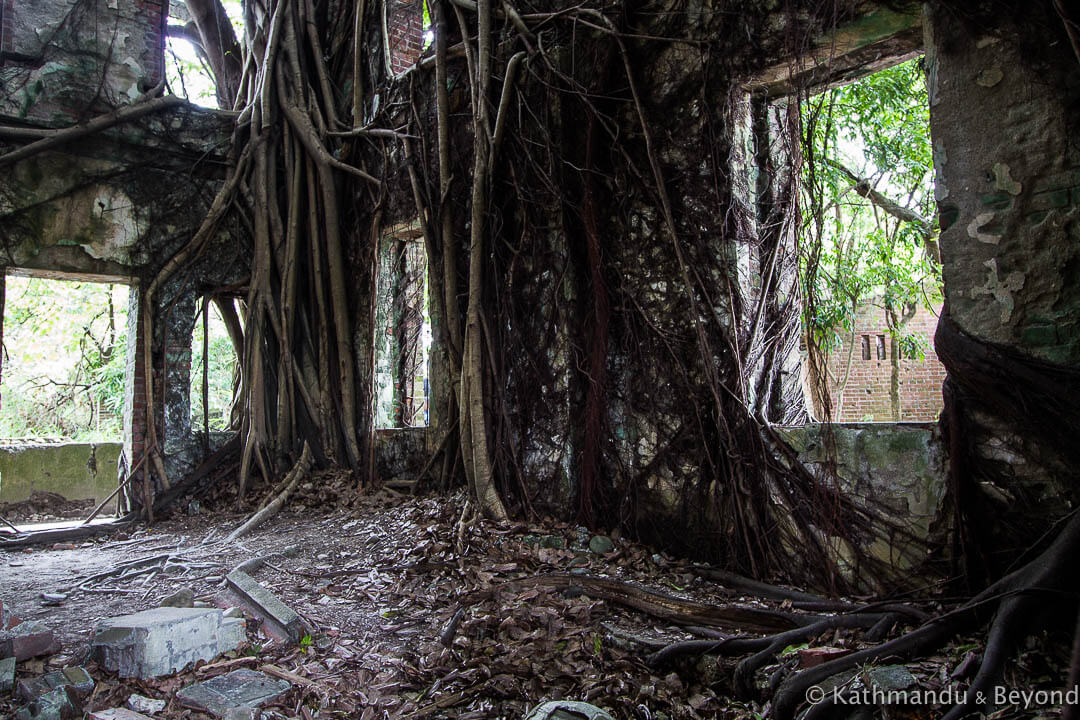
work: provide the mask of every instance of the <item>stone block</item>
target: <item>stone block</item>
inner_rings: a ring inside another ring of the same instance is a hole
[[[68,687],[59,687],[41,696],[16,712],[15,716],[16,720],[74,720],[82,714],[75,697]]]
[[[16,660],[13,656],[0,660],[0,693],[6,693],[13,689],[15,680]]]
[[[251,604],[253,610],[258,615],[280,629],[293,642],[299,641],[303,630],[299,615],[246,573],[240,570],[234,570],[227,575],[226,580],[230,588]]]
[[[95,682],[82,666],[72,666],[39,677],[27,678],[19,681],[17,692],[18,696],[26,701],[33,701],[46,694],[62,687],[69,687],[77,696],[86,697],[94,690]]]
[[[89,720],[152,720],[149,716],[124,708],[112,708],[93,712],[88,715]]]
[[[246,627],[246,621],[241,617],[223,617],[221,627],[220,640],[224,646],[227,645],[230,649],[235,648],[247,640]]]
[[[57,647],[52,630],[35,621],[24,621],[10,629],[0,630],[0,657],[14,657],[19,661],[57,651]]]
[[[208,661],[220,654],[236,648],[239,643],[238,634],[231,623],[224,625],[221,611],[217,609],[183,608],[155,608],[130,615],[111,618],[101,622],[96,628],[91,644],[92,657],[103,667],[125,677],[151,678],[174,673],[199,660]]]
[[[263,673],[248,669],[239,669],[225,675],[219,676],[207,681],[191,685],[179,691],[175,697],[185,706],[211,713],[219,717],[224,717],[231,710],[242,708],[254,709],[277,698],[292,687],[287,681],[273,678]]]

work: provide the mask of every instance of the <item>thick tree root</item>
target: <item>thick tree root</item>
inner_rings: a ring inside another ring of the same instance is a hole
[[[231,542],[253,530],[275,515],[284,504],[301,479],[306,476],[312,465],[312,456],[310,445],[305,442],[301,456],[283,481],[284,489],[271,501],[230,534],[226,541]]]
[[[1045,607],[1045,596],[1074,599],[1078,586],[1078,577],[1072,567],[1072,559],[1080,548],[1080,515],[1074,515],[1051,545],[1029,563],[999,580],[958,609],[933,619],[915,630],[889,642],[851,654],[797,674],[784,681],[774,695],[771,716],[774,720],[793,720],[809,688],[837,674],[855,667],[887,658],[905,658],[936,649],[955,634],[983,618],[992,606],[998,605],[998,611],[990,629],[986,651],[975,679],[966,696],[968,703],[954,708],[945,716],[945,720],[956,720],[981,711],[986,713],[993,698],[992,688],[1000,681],[1004,666],[1021,640],[1034,628],[1028,623],[1036,617],[1044,624],[1053,616]]]

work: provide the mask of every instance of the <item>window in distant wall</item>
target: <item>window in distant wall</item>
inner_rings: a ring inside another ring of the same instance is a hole
[[[427,255],[418,224],[414,222],[388,229],[380,240],[377,284],[374,392],[376,427],[387,428],[420,427],[429,425],[429,396],[428,363],[431,340],[431,328],[428,310],[427,275]]]

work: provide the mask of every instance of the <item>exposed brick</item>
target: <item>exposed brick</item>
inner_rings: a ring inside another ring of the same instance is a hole
[[[838,402],[835,384],[833,388],[833,422],[856,422],[864,420],[885,421],[892,419],[889,398],[891,365],[888,359],[891,348],[884,311],[873,306],[865,308],[857,317],[854,354],[840,412],[836,413]],[[921,335],[927,343],[924,360],[901,358],[900,366],[901,419],[907,421],[931,421],[937,418],[943,405],[941,388],[947,373],[933,350],[933,338],[937,324],[937,315],[921,308],[905,328],[905,333]],[[845,337],[844,346],[833,353],[830,359],[830,369],[834,377],[844,378],[849,348]],[[880,336],[884,336],[884,359],[878,358]],[[864,338],[869,341],[870,359],[864,359]]]

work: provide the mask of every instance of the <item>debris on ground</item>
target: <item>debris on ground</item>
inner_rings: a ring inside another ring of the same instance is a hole
[[[0,515],[9,521],[23,524],[38,523],[68,519],[83,519],[94,508],[95,502],[94,498],[69,500],[62,495],[50,491],[33,490],[27,499],[14,502],[0,502]]]
[[[244,514],[227,515],[205,499],[199,516],[180,513],[150,528],[83,543],[73,550],[0,551],[1,615],[15,615],[53,628],[60,651],[17,662],[16,683],[81,665],[97,684],[83,706],[92,718],[186,720],[250,716],[252,707],[216,705],[213,712],[192,708],[191,694],[233,684],[232,677],[259,677],[282,693],[260,705],[263,720],[316,717],[383,718],[522,718],[550,702],[585,701],[617,718],[641,720],[750,720],[765,713],[770,678],[876,644],[861,625],[806,632],[816,618],[843,617],[859,600],[830,601],[837,611],[805,610],[789,599],[764,599],[706,569],[620,537],[549,520],[542,524],[461,522],[465,497],[397,497],[381,492],[360,498],[352,510],[317,516],[301,489],[298,502],[238,542],[223,541]],[[91,660],[89,644],[102,621],[134,613],[214,613],[242,630],[242,643],[206,646],[200,657],[171,662],[167,674],[124,677],[117,664]],[[833,679],[840,687],[883,687],[914,682],[922,689],[944,688],[964,677],[982,646],[962,639],[931,658],[899,666],[868,665]],[[1020,653],[1006,681],[1015,687],[1051,687],[1069,661],[1068,644],[1046,639]],[[296,640],[283,640],[227,583],[228,568],[237,568],[296,615],[303,629]],[[942,606],[932,599],[904,605],[914,612],[873,630],[887,638],[918,625],[918,611],[941,612]],[[779,632],[801,636],[767,653],[760,664],[743,666]],[[0,694],[0,717],[12,716],[27,703],[9,692]],[[214,608],[156,608],[166,600],[188,600],[210,605]],[[68,592],[61,606],[42,607],[41,592]],[[128,703],[136,695],[166,703],[161,709]]]
[[[235,569],[226,576],[226,582],[229,588],[252,614],[264,622],[276,637],[296,642],[300,641],[303,631],[301,620],[298,614],[241,569]]]
[[[24,621],[13,625],[7,629],[0,630],[0,657],[13,657],[18,661],[51,653],[57,649],[53,631],[41,623],[33,621]]]

